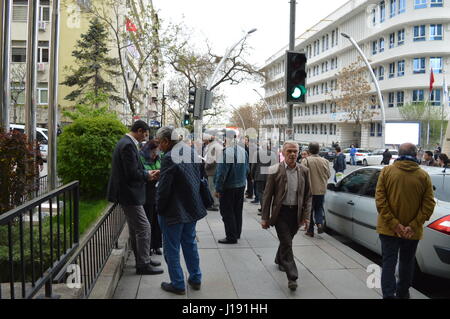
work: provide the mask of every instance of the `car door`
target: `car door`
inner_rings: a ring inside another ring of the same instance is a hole
[[[372,174],[374,172],[363,169],[354,172],[343,178],[336,186],[335,190],[328,190],[325,200],[325,210],[327,227],[329,227],[346,236],[352,237],[353,229],[353,219],[354,209],[359,197],[359,194],[370,179],[368,173]]]
[[[355,204],[353,212],[353,230],[352,239],[367,248],[381,254],[378,236],[376,229],[378,213],[375,202],[375,195],[376,187],[380,171],[379,169],[371,168],[363,169],[367,172],[366,176],[371,176],[363,188],[361,193],[355,201]]]
[[[380,165],[380,164],[382,160],[382,151],[378,150],[375,150],[375,151],[371,153],[366,158],[369,166],[370,165]]]

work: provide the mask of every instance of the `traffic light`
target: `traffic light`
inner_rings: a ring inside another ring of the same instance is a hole
[[[190,116],[189,114],[185,114],[184,116],[183,125],[185,126],[190,125]]]
[[[190,87],[189,90],[189,100],[188,105],[189,103],[188,112],[190,113],[194,113],[195,106],[196,102],[196,93],[197,89],[194,87]]]
[[[189,89],[189,103],[188,112],[193,114],[195,119],[201,119],[203,114],[203,110],[211,109],[212,105],[212,100],[213,96],[211,91],[206,89],[206,87],[195,88],[194,86]]]
[[[297,52],[291,51],[286,51],[286,70],[285,74],[286,80],[286,103],[296,103],[305,102],[306,92],[307,94],[306,83],[306,65],[307,59],[305,54]]]

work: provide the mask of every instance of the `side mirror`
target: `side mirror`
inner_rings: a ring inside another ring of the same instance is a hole
[[[337,191],[338,189],[334,183],[330,183],[327,185],[327,189],[333,191]]]

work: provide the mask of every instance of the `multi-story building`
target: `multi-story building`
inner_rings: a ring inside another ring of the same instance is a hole
[[[11,53],[11,83],[12,97],[10,113],[10,123],[25,123],[24,116],[26,60],[28,0],[13,0],[12,16]],[[70,0],[61,2],[60,23],[59,66],[59,79],[60,83],[67,75],[71,66],[75,66],[75,61],[72,53],[80,36],[88,31],[91,16],[87,14],[92,3],[99,0]],[[40,0],[39,21],[37,75],[38,73],[36,119],[38,126],[46,125],[48,121],[48,97],[50,41],[51,27],[51,14],[52,0]],[[160,79],[157,68],[142,71],[137,82],[138,101],[137,108],[137,118],[147,119],[154,117],[160,107],[157,97],[159,93],[157,89]],[[123,49],[124,62],[129,83],[134,83],[142,52],[138,45],[133,45],[132,35],[130,37],[130,47]],[[74,89],[59,84],[58,93],[58,103],[60,110],[66,107],[73,106],[73,102],[64,99]],[[124,1],[124,10],[140,12],[142,7],[152,6],[152,0],[138,0]],[[133,119],[129,106],[125,103],[112,106],[119,115],[122,121],[130,125]],[[124,87],[122,78],[114,79],[117,90],[125,97]],[[133,21],[137,24],[152,24],[152,20],[158,22],[156,13],[152,12],[148,21]],[[117,48],[113,43],[109,43],[111,57],[118,57]],[[152,59],[153,65],[157,65],[161,56],[155,55]],[[154,34],[158,36],[158,23],[153,23]],[[123,21],[124,32],[126,27],[126,21]]]
[[[430,103],[439,107],[443,102],[443,73],[446,69],[450,74],[450,0],[352,0],[342,6],[297,38],[295,50],[307,54],[307,85],[308,91],[305,104],[294,106],[294,134],[296,142],[305,142],[316,141],[327,146],[338,140],[343,147],[354,143],[363,147],[373,148],[380,147],[383,135],[381,121],[381,112],[361,125],[356,125],[344,113],[337,109],[332,97],[336,89],[336,74],[345,67],[358,59],[359,54],[347,39],[341,36],[341,31],[354,38],[370,61],[380,84],[386,111],[386,121],[399,122],[404,121],[399,111],[404,104],[425,101],[430,97]],[[287,124],[284,83],[285,57],[286,46],[267,60],[263,69],[266,73],[265,92],[265,100],[273,110],[275,125],[283,131]],[[273,127],[273,121],[268,112],[263,121],[263,127],[269,129]],[[430,95],[429,85],[431,68],[433,69],[435,81],[433,90]],[[372,82],[372,94],[376,96],[375,87]]]

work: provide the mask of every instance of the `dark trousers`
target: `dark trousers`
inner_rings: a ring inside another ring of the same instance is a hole
[[[249,173],[247,176],[247,188],[245,194],[249,197],[253,197],[254,189],[254,187],[252,179]]]
[[[294,237],[298,230],[297,213],[297,208],[293,209],[287,208],[289,207],[282,206],[275,226],[277,233],[279,241],[279,247],[276,255],[275,262],[277,264],[283,266],[286,271],[287,276],[288,280],[292,280],[294,281],[298,279],[298,272],[294,258],[292,247],[292,242]]]
[[[322,224],[323,226],[324,211],[323,207],[324,201],[324,196],[326,195],[313,195],[312,201],[312,205],[311,216],[308,232],[313,233],[314,231],[314,224]]]
[[[150,263],[150,225],[144,211],[143,206],[125,206],[121,205],[124,212],[129,229],[129,233],[132,247],[136,260],[136,267],[141,267],[146,265]]]
[[[266,183],[266,181],[255,181],[256,189],[256,195],[261,205],[262,205],[262,203],[263,195]]]
[[[415,256],[419,240],[409,240],[380,234],[380,238],[382,249],[382,268],[381,281],[383,298],[395,297],[400,298],[407,298],[409,295],[409,289],[411,285],[414,273]],[[398,283],[396,282],[395,271],[398,257],[399,255],[399,279]]]
[[[155,205],[153,203],[144,205],[144,209],[147,217],[150,223],[151,228],[150,247],[152,249],[162,248],[162,237],[161,230],[159,225],[158,218]]]
[[[244,187],[239,188],[227,189],[222,192],[219,202],[220,202],[220,213],[222,217],[224,223],[226,236],[227,240],[234,241],[240,238],[242,230],[242,219],[244,196]]]

